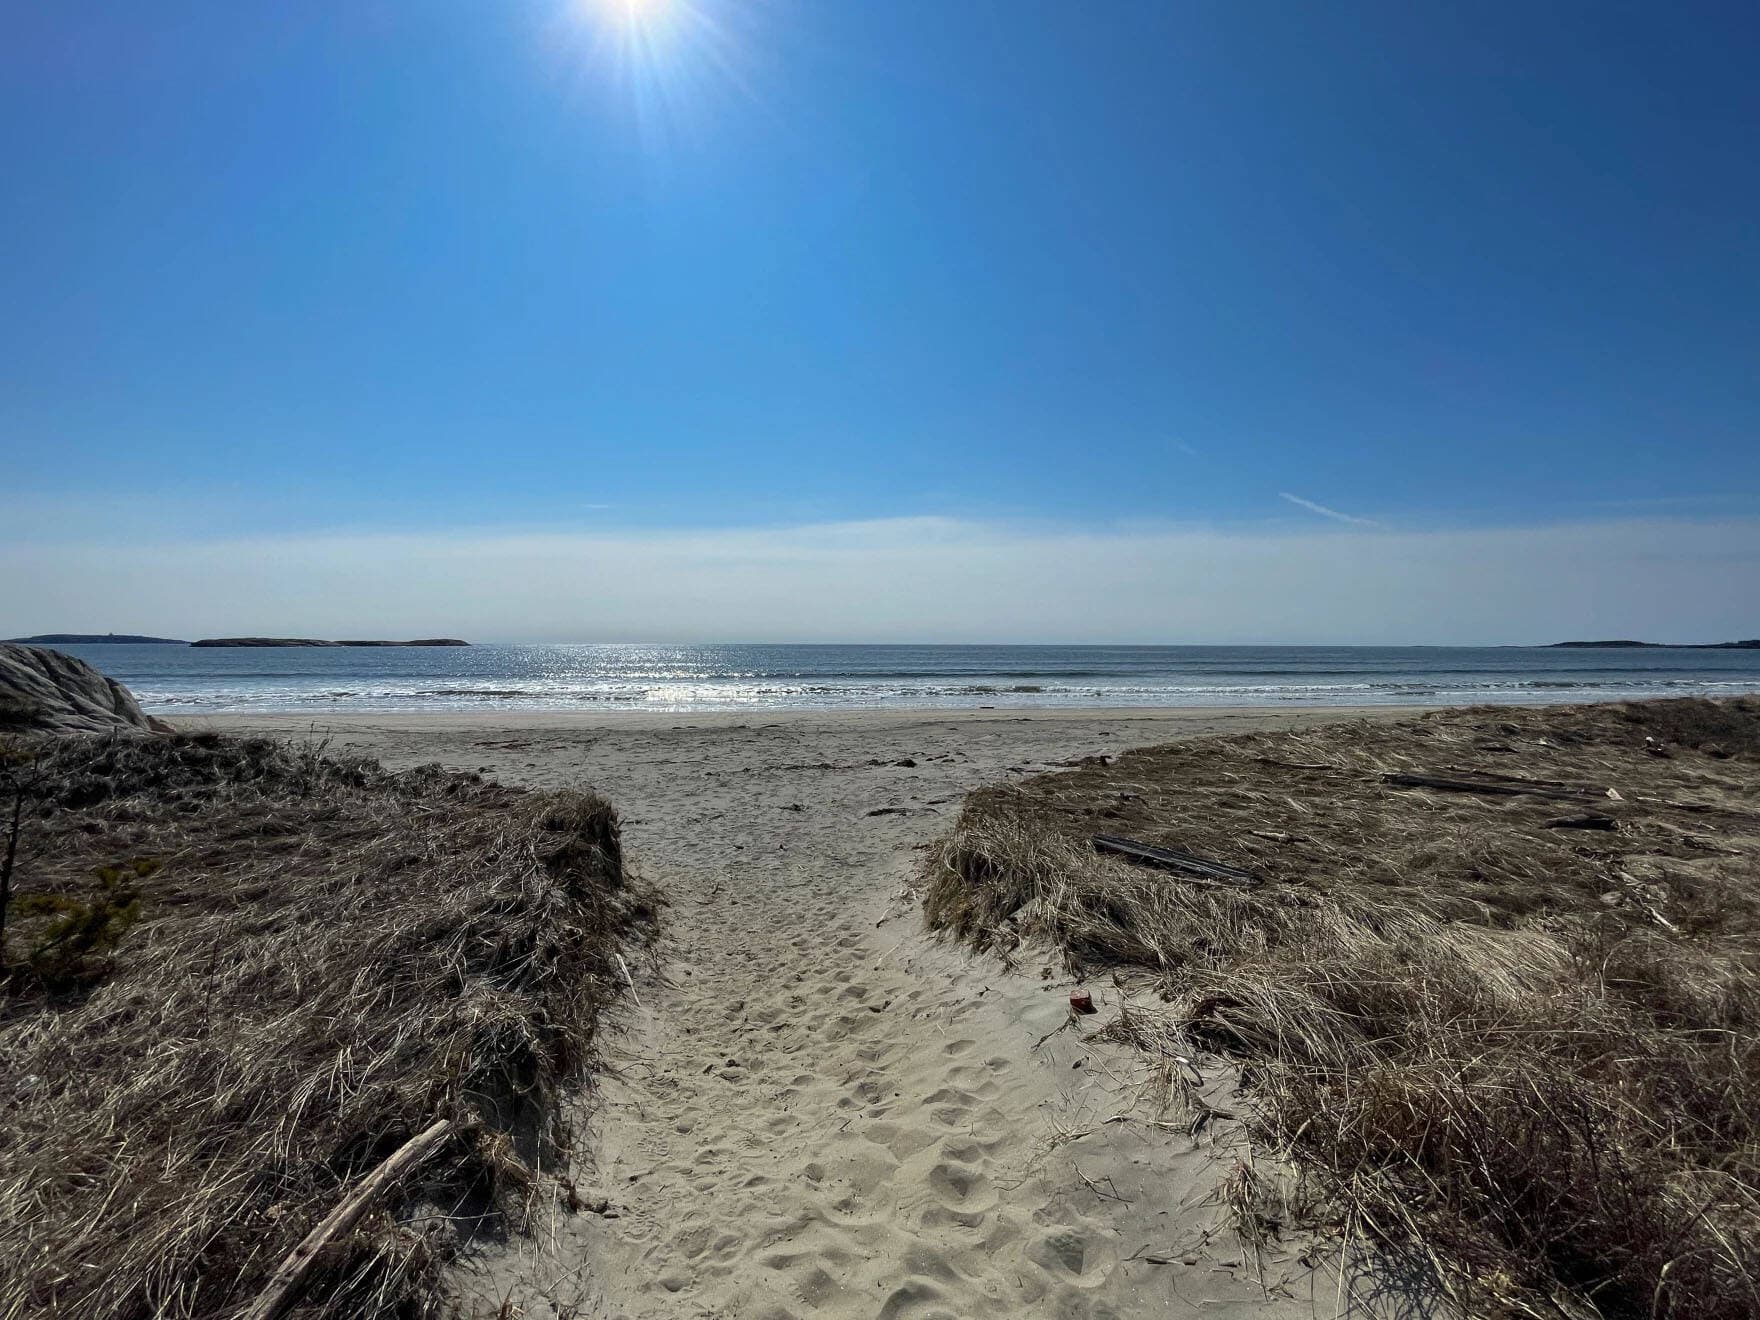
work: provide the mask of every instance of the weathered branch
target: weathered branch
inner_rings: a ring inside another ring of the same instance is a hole
[[[1398,787],[1425,788],[1442,791],[1465,792],[1495,796],[1535,796],[1561,800],[1607,799],[1619,796],[1610,790],[1588,786],[1577,787],[1518,780],[1510,777],[1489,777],[1471,780],[1398,772],[1384,772],[1381,776],[1382,782]]]
[[[1250,888],[1261,883],[1260,878],[1233,866],[1172,849],[1143,843],[1118,836],[1098,835],[1093,837],[1092,844],[1099,851],[1123,856],[1131,860],[1158,866],[1179,872],[1194,883]]]
[[[301,1241],[275,1271],[265,1289],[238,1320],[277,1320],[297,1299],[300,1291],[325,1246],[348,1231],[363,1216],[375,1199],[427,1157],[452,1131],[452,1120],[441,1119],[405,1143],[355,1189]]]

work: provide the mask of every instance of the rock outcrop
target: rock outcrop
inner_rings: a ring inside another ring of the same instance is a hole
[[[171,726],[144,713],[129,690],[83,661],[52,649],[0,642],[0,730],[60,734],[122,732],[170,732]]]

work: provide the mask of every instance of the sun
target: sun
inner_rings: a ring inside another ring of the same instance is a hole
[[[706,143],[732,102],[758,102],[759,42],[768,0],[548,0],[544,43],[568,82],[591,97],[596,110],[656,157],[680,145]]]
[[[652,31],[667,24],[674,16],[675,0],[588,0],[588,5],[602,21],[607,21],[624,30],[641,30]]]
[[[613,98],[616,113],[632,117],[634,131],[645,148],[659,149],[702,132],[730,89],[744,97],[752,97],[748,24],[752,12],[763,7],[757,0],[565,0],[554,12],[565,19],[550,35],[556,50],[569,61],[576,76]]]
[[[574,9],[584,26],[597,32],[597,39],[616,53],[625,64],[657,66],[683,57],[680,48],[705,18],[698,0],[573,0]]]
[[[625,22],[637,23],[650,20],[655,17],[657,12],[665,7],[665,0],[597,0],[618,19]]]

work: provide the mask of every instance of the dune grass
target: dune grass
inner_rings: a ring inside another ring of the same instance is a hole
[[[312,1226],[404,1141],[442,1117],[454,1122],[449,1143],[420,1169],[400,1204],[381,1205],[328,1253],[302,1303],[308,1315],[415,1314],[437,1307],[439,1268],[455,1241],[451,1217],[496,1208],[516,1224],[537,1165],[554,1169],[560,1135],[547,1123],[553,1091],[590,1061],[595,1016],[620,984],[614,954],[652,919],[649,894],[624,874],[615,812],[592,794],[523,792],[431,767],[402,773],[277,742],[195,736],[13,741],[10,751],[34,763],[36,795],[22,835],[16,877],[19,898],[53,896],[65,911],[119,885],[135,913],[111,949],[100,942],[76,962],[31,960],[58,908],[38,902],[39,918],[14,916],[0,1030],[0,1317],[193,1317],[236,1313]]]
[[[1760,1315],[1760,701],[1692,701],[1593,707],[1445,712],[1409,721],[1181,743],[974,794],[925,867],[922,899],[930,926],[1006,958],[1050,943],[1080,975],[1110,970],[1151,990],[1106,1031],[1155,1052],[1209,1050],[1239,1061],[1252,1130],[1311,1177],[1336,1225],[1429,1253],[1441,1280],[1468,1309],[1492,1314],[1729,1318]],[[1119,834],[1225,861],[1263,878],[1258,889],[1210,888],[1094,852],[1093,833]],[[1565,794],[1496,796],[1393,786],[1383,772],[1422,773]],[[1612,817],[1612,830],[1561,826],[1586,814]]]

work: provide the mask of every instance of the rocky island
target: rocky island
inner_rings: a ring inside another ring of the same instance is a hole
[[[1760,649],[1760,639],[1751,639],[1714,643],[1658,643],[1636,640],[1606,640],[1568,641],[1550,644],[1550,649]]]
[[[334,640],[295,638],[238,637],[203,639],[191,642],[191,647],[456,647],[469,646],[468,642],[458,639],[420,639],[403,641],[387,640]]]
[[[46,646],[110,644],[142,644],[189,645],[184,640],[142,635],[106,633],[100,634],[52,633],[9,639],[11,643]]]

